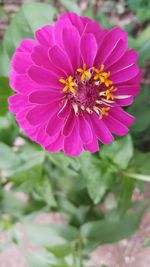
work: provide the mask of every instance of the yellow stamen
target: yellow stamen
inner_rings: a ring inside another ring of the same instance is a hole
[[[108,116],[108,112],[110,109],[110,107],[106,107],[108,108],[103,108],[99,109],[101,110],[101,115],[100,113],[99,119],[102,119],[104,115],[107,116]]]
[[[115,98],[115,97],[112,93],[116,91],[117,91],[117,87],[116,89],[114,86],[110,86],[112,87],[108,89],[106,87],[106,96],[107,100],[111,100],[109,99],[114,100]]]
[[[73,87],[77,84],[72,80],[74,79],[73,76],[69,76],[66,80],[62,79],[59,80],[59,82],[65,85],[62,91],[65,92],[68,90],[69,90],[73,93],[75,93],[75,88]]]
[[[83,64],[83,70],[82,68],[78,68],[77,71],[78,72],[82,74],[81,77],[81,81],[83,81],[87,78],[90,78],[90,69],[87,69],[87,68],[86,64]]]
[[[95,74],[94,79],[95,81],[99,80],[107,86],[105,87],[109,87],[112,83],[112,81],[108,79],[110,75],[110,72],[103,72],[104,68],[104,64],[102,64],[100,68],[101,69],[98,69],[94,67]]]

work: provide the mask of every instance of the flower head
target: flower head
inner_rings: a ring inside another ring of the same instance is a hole
[[[98,23],[88,18],[81,17],[73,13],[67,13],[62,15],[54,25],[47,25],[35,32],[35,40],[29,39],[23,40],[15,52],[11,62],[10,84],[16,95],[9,98],[9,109],[16,115],[16,119],[19,125],[30,138],[51,152],[57,152],[63,150],[66,155],[78,156],[82,150],[93,152],[99,151],[98,139],[104,144],[108,144],[114,140],[113,134],[121,136],[125,135],[128,131],[128,127],[133,123],[134,118],[122,109],[122,106],[127,106],[132,104],[135,95],[139,92],[140,88],[139,84],[141,79],[140,71],[136,64],[137,60],[137,54],[133,49],[127,50],[127,35],[123,30],[117,27],[111,30],[101,29]]]

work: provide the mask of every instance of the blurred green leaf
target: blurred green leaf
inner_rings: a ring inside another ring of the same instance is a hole
[[[9,214],[13,218],[18,219],[22,217],[25,214],[28,204],[23,202],[18,198],[15,195],[15,194],[10,191],[0,190],[0,212],[2,213]]]
[[[140,94],[136,97],[135,101],[132,106],[131,105],[128,109],[128,112],[132,114],[136,119],[131,129],[132,132],[139,133],[147,129],[150,125],[149,115],[150,113],[149,111],[150,105],[148,101],[150,95],[150,91],[148,87],[143,86]]]
[[[149,20],[150,16],[150,4],[149,0],[128,0],[128,4],[130,9],[138,15],[136,16],[140,19],[138,20],[144,21]]]
[[[78,5],[76,1],[75,0],[69,1],[71,0],[60,0],[60,1],[67,10],[72,12],[73,11],[80,15],[81,15],[81,10]]]
[[[1,62],[0,71],[0,77],[7,77],[9,72],[10,67],[9,64],[9,58],[6,51],[5,46],[3,43],[0,43],[0,58]]]
[[[19,11],[15,16],[12,21],[11,24],[8,29],[5,33],[3,41],[3,45],[5,46],[6,51],[8,54],[11,59],[11,57],[14,51],[19,44],[20,41],[24,38],[33,38],[35,30],[36,30],[43,26],[47,24],[51,24],[53,22],[53,18],[56,13],[57,15],[57,12],[55,8],[50,5],[46,4],[38,3],[27,3],[29,4],[24,4]]]
[[[104,160],[104,161],[99,158],[94,157],[90,154],[84,152],[80,158],[82,167],[81,172],[82,176],[85,181],[85,185],[87,188],[89,195],[95,204],[97,204],[101,201],[105,194],[107,190],[111,187],[114,182],[114,175],[116,172],[116,168],[112,165],[106,160]]]
[[[110,159],[114,164],[118,165],[119,168],[123,169],[127,168],[128,165],[133,155],[133,147],[132,140],[130,135],[126,135],[125,137],[121,138],[120,139],[115,141],[109,145],[105,146],[103,146],[99,153],[100,153],[100,156],[105,159],[106,158]]]
[[[13,116],[9,113],[10,114],[6,114],[6,116],[0,117],[0,141],[9,145],[12,145],[15,140],[16,137],[18,136],[19,130],[15,122],[15,120]]]
[[[143,214],[145,210],[143,206],[135,213],[131,212],[127,214],[122,218],[121,219],[117,219],[111,220],[113,219],[97,221],[89,223],[87,223],[81,227],[81,234],[87,241],[87,245],[95,247],[101,244],[111,243],[116,242],[122,239],[127,238],[134,233],[137,228],[138,228]]]
[[[12,95],[13,91],[11,90],[9,86],[9,82],[7,78],[1,77],[0,80],[0,116],[5,115],[8,111],[8,97]]]

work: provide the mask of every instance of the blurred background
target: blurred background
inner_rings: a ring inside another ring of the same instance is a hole
[[[150,261],[150,143],[150,4],[150,0],[120,0],[116,1],[98,0],[47,0],[43,1],[29,0],[0,0],[0,267],[118,267],[150,267]],[[129,34],[129,46],[135,49],[139,55],[139,66],[141,67],[143,76],[141,90],[134,103],[127,111],[136,117],[136,121],[130,129],[130,134],[122,138],[116,138],[115,142],[106,146],[100,145],[100,152],[93,155],[86,153],[77,158],[65,157],[62,153],[54,154],[47,153],[34,143],[30,141],[18,127],[13,116],[8,112],[7,99],[13,93],[9,87],[8,77],[10,60],[15,49],[23,38],[33,38],[36,29],[46,24],[51,24],[56,20],[58,15],[65,11],[73,11],[83,16],[87,16],[99,22],[103,28],[111,28],[117,25],[123,28]]]

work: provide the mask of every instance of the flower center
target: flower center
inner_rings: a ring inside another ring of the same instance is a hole
[[[64,85],[62,91],[64,94],[64,99],[69,100],[71,103],[76,115],[77,115],[83,111],[86,111],[91,114],[91,113],[96,112],[99,116],[100,120],[105,114],[107,116],[109,111],[111,107],[114,102],[115,97],[113,93],[118,89],[113,86],[113,82],[109,79],[110,75],[110,72],[104,72],[104,64],[101,65],[100,69],[93,67],[88,70],[86,64],[83,64],[83,68],[78,68],[74,76],[70,76],[66,79],[61,79],[58,81]]]

